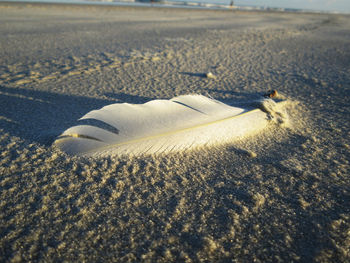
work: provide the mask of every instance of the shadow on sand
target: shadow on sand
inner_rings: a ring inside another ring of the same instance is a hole
[[[201,73],[185,72],[178,72],[183,75],[187,75],[192,77],[207,78],[207,74],[205,73]]]
[[[116,100],[116,99],[121,103],[125,102],[126,103],[140,104],[145,103],[151,100],[151,99],[146,97],[134,95],[122,93],[105,93],[104,95],[111,99]]]
[[[36,142],[41,144],[50,145],[55,139],[59,135],[65,130],[70,127],[77,124],[77,120],[89,111],[100,108],[107,105],[115,103],[115,98],[122,102],[137,103],[148,100],[147,98],[129,95],[121,93],[110,95],[111,100],[67,95],[24,89],[0,87],[0,128],[12,136],[16,136],[26,140]]]
[[[228,91],[216,89],[210,89],[212,90],[208,90],[213,96],[215,98],[221,102],[234,107],[244,108],[246,110],[250,110],[261,107],[261,100],[264,98],[263,93],[253,92],[237,92],[230,90]]]

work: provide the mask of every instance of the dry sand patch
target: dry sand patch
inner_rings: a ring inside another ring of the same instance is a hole
[[[0,261],[97,261],[143,262],[208,261],[260,261],[345,262],[349,261],[350,235],[349,124],[350,50],[349,16],[316,14],[254,13],[152,9],[92,8],[61,6],[28,6],[0,4],[0,144],[1,148],[0,171]],[[51,147],[54,138],[88,111],[116,102],[142,103],[154,99],[194,93],[208,94],[221,101],[248,101],[271,88],[276,89],[293,101],[288,108],[293,124],[285,129],[273,127],[251,138],[222,146],[163,156],[146,156],[138,158],[120,158],[84,159],[67,156]],[[217,78],[213,79],[203,78],[201,74],[211,71]]]

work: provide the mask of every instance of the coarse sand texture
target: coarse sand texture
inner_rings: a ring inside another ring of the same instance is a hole
[[[342,262],[350,262],[350,37],[350,19],[348,15],[319,13],[257,12],[145,7],[126,7],[62,4],[17,3],[0,1],[0,262]],[[262,98],[268,90],[277,90],[280,98]]]

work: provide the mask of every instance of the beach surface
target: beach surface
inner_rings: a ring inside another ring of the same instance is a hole
[[[0,3],[0,262],[349,262],[350,254],[350,17],[345,15],[271,12],[252,12],[79,5]],[[272,125],[256,134],[222,144],[166,154],[137,156],[106,156],[102,158],[83,158],[64,154],[52,144],[63,131],[76,124],[76,120],[88,112],[113,103],[143,103],[156,99],[168,99],[185,94],[201,94],[228,103],[251,102],[270,89],[275,89],[287,99],[288,124]],[[207,78],[210,71],[216,78]]]

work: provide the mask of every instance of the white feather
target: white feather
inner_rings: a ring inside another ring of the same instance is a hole
[[[55,141],[55,145],[68,154],[79,155],[88,155],[135,154],[150,154],[183,150],[201,146],[228,142],[256,131],[263,128],[267,125],[267,114],[258,109],[248,111],[243,108],[233,107],[201,95],[186,95],[167,100],[155,100],[142,104],[114,104],[106,106],[98,110],[94,110],[83,116],[80,120],[86,120],[93,119],[101,121],[113,127],[115,131],[90,125],[80,125],[69,128]]]

